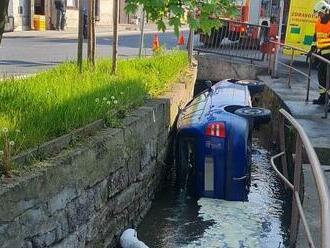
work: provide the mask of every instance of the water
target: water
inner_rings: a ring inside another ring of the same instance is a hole
[[[217,199],[209,199],[207,198],[195,199],[187,197],[184,192],[177,192],[170,182],[163,191],[159,193],[154,202],[151,209],[138,228],[138,233],[139,239],[143,241],[150,247],[164,247],[169,248],[180,247],[184,248],[199,247],[243,248],[247,247],[254,248],[261,247],[279,248],[287,247],[288,239],[288,223],[290,206],[288,204],[288,196],[285,192],[282,184],[271,168],[270,161],[270,154],[258,144],[258,140],[254,140],[252,155],[252,174],[251,187],[247,202],[230,202]]]

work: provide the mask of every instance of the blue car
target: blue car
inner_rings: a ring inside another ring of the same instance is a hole
[[[255,126],[269,122],[271,117],[271,112],[266,109],[252,107],[251,96],[259,92],[263,89],[263,85],[259,82],[255,81],[242,81],[229,79],[213,84],[209,81],[197,83],[195,87],[195,96],[179,114],[175,124],[175,137],[174,142],[176,173],[176,179],[179,187],[185,189],[198,197],[207,197],[223,199],[233,201],[245,201],[249,192],[250,176],[250,164],[251,132]]]

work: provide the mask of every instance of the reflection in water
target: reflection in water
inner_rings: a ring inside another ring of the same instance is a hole
[[[184,193],[177,193],[173,187],[169,186],[159,194],[159,198],[155,200],[151,209],[139,227],[138,232],[139,238],[151,247],[220,247],[229,248],[258,247],[262,248],[267,247],[273,248],[286,247],[287,243],[287,223],[289,207],[286,202],[287,197],[279,180],[271,169],[268,152],[256,144],[253,146],[252,159],[252,174],[251,187],[249,195],[248,202],[232,202],[216,199],[202,198],[198,200],[187,197]]]

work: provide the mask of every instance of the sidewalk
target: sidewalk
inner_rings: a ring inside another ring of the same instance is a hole
[[[37,37],[52,38],[58,37],[65,38],[76,38],[78,35],[78,28],[68,28],[64,31],[51,30],[41,31],[30,30],[28,31],[20,31],[8,32],[4,33],[3,38],[33,38]],[[131,24],[120,24],[118,27],[119,36],[120,35],[136,34],[140,33],[140,29],[139,25]],[[96,34],[98,37],[103,36],[112,36],[113,26],[106,26],[96,25]],[[146,24],[144,28],[144,33],[163,32],[158,30],[156,24]],[[173,27],[168,27],[165,32],[173,32]],[[184,27],[180,30],[187,30],[187,27]]]

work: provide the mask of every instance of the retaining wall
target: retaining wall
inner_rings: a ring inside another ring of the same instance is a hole
[[[231,78],[238,79],[256,79],[258,72],[259,68],[252,64],[250,64],[245,61],[241,62],[241,63],[236,61],[234,62],[229,59],[227,59],[218,55],[206,54],[202,54],[197,56],[198,62],[198,79],[203,80],[219,81],[219,80]]]
[[[62,247],[113,247],[116,243],[116,239],[123,229],[138,223],[150,207],[155,191],[159,188],[162,178],[166,171],[166,167],[162,162],[170,124],[174,120],[176,109],[191,97],[192,87],[195,77],[187,84],[180,83],[174,86],[174,91],[165,95],[164,99],[152,100],[131,113],[124,121],[123,127],[116,129],[109,128],[98,130],[96,134],[75,145],[64,150],[54,158],[35,164],[30,171],[25,171],[22,176],[9,179],[0,179],[0,247],[6,248]]]

